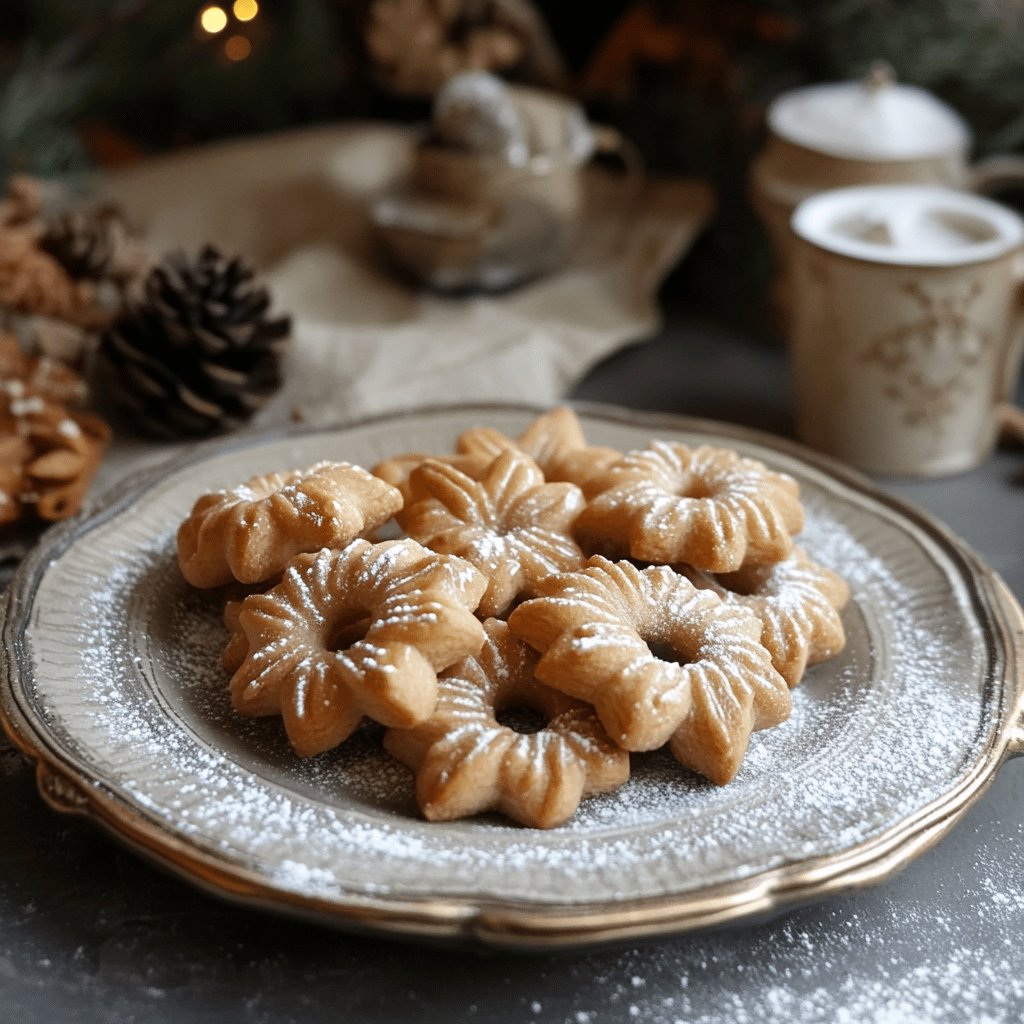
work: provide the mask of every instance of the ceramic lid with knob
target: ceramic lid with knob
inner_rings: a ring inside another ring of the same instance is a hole
[[[810,86],[786,93],[773,102],[768,113],[768,125],[776,135],[794,144],[840,158],[870,160],[908,160],[943,156],[967,150],[971,143],[971,134],[963,118],[925,89],[896,82],[889,65],[875,64],[864,80]]]

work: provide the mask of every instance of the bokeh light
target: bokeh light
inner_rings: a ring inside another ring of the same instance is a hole
[[[236,62],[245,60],[250,54],[252,50],[251,42],[243,36],[239,35],[233,35],[226,40],[224,46],[224,52],[226,57],[230,60]]]
[[[226,13],[221,7],[214,5],[210,5],[202,9],[199,16],[199,21],[203,30],[212,35],[221,32],[227,25],[228,21],[228,17]]]
[[[259,5],[257,0],[234,0],[232,8],[232,12],[237,20],[241,22],[247,22],[253,20],[257,15],[259,11]]]

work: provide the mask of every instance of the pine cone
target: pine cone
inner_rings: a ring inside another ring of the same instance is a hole
[[[66,403],[80,400],[84,393],[84,384],[74,372],[47,359],[29,356],[21,351],[13,337],[0,334],[0,528],[21,521],[53,521],[69,517],[79,510],[110,439],[110,430],[101,418],[70,408]]]
[[[110,280],[122,287],[141,274],[147,265],[145,249],[129,230],[119,210],[110,204],[95,207],[70,210],[47,224],[39,246],[54,258],[72,278],[99,281]]]
[[[265,289],[254,284],[254,273],[240,258],[226,259],[213,246],[207,246],[193,259],[180,252],[170,255],[152,269],[143,282],[140,296],[130,301],[125,312],[101,338],[99,366],[109,398],[137,428],[152,435],[165,437],[200,436],[237,428],[250,418],[281,385],[280,357],[290,331],[290,317],[268,318],[270,299]]]
[[[92,329],[104,326],[110,317],[97,305],[94,290],[88,282],[74,282],[55,260],[36,246],[32,238],[25,233],[0,229],[0,307],[19,314],[48,316]]]
[[[369,0],[363,33],[372,71],[387,89],[406,96],[432,96],[450,77],[463,71],[482,70],[504,74],[547,87],[558,87],[564,80],[564,66],[542,18],[531,0]]]
[[[403,95],[431,95],[451,76],[467,69],[498,71],[508,69],[522,57],[522,42],[504,27],[491,21],[491,5],[462,0],[441,4],[428,0],[372,0],[364,39],[375,70],[391,90]],[[493,50],[483,42],[493,36],[499,43]]]
[[[35,224],[40,216],[43,205],[43,188],[37,180],[27,175],[14,175],[8,181],[6,194],[0,200],[0,226],[10,229],[19,228],[28,228]]]
[[[69,366],[45,355],[32,355],[22,350],[14,336],[0,331],[0,393],[9,394],[11,382],[19,382],[30,394],[40,396],[48,402],[64,405],[81,405],[88,396],[84,380]]]

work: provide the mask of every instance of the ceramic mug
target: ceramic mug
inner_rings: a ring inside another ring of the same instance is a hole
[[[926,90],[894,81],[890,68],[877,64],[863,81],[821,84],[794,90],[775,99],[768,112],[769,139],[752,164],[749,180],[750,200],[769,236],[777,268],[774,299],[784,322],[793,301],[790,272],[794,243],[789,220],[800,203],[817,192],[860,185],[913,184],[948,186],[983,193],[1011,186],[1024,186],[1024,158],[1012,155],[992,157],[972,165],[969,160],[973,137],[964,119]]]
[[[960,190],[922,186],[865,186],[822,193],[803,202],[794,213],[793,306],[789,338],[795,389],[798,437],[806,443],[870,472],[899,475],[938,475],[963,471],[983,461],[993,450],[998,430],[998,408],[1011,392],[1021,363],[1024,320],[1024,220],[1006,207]]]
[[[475,152],[427,139],[415,146],[409,180],[397,191],[383,196],[371,211],[383,241],[393,257],[426,283],[444,290],[474,288],[503,289],[565,264],[574,249],[586,202],[584,169],[596,155],[614,156],[624,166],[626,207],[631,207],[644,177],[642,160],[634,146],[613,128],[588,124],[579,105],[556,94],[516,86],[513,95],[527,125],[532,146],[521,159],[511,160],[501,153]]]

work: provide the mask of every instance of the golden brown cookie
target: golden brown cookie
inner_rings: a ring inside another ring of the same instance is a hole
[[[380,526],[402,507],[401,493],[362,468],[346,463],[321,462],[305,470],[256,476],[238,487],[201,496],[177,532],[178,558],[182,574],[193,586],[207,588],[231,582],[256,583],[278,576],[295,555],[343,546],[360,534]]]
[[[773,562],[787,557],[792,548],[792,536],[803,528],[803,514],[797,482],[790,476],[769,470],[761,461],[742,457],[733,450],[704,446],[692,449],[682,444],[655,440],[645,449],[630,452],[611,465],[594,484],[594,494],[576,524],[577,536],[591,550],[623,550],[636,559],[663,564],[679,562],[714,573],[738,570],[745,562]]]
[[[562,406],[539,416],[514,440],[494,428],[481,427],[468,430],[461,435],[456,444],[457,451],[468,457],[481,457],[490,461],[503,451],[511,448],[525,452],[538,464],[547,481],[574,483],[588,493],[591,482],[612,463],[621,457],[621,452],[606,446],[588,446],[582,427],[572,409]]]
[[[222,653],[221,662],[222,666],[226,672],[232,675],[241,667],[248,652],[248,642],[239,625],[238,617],[244,600],[238,599],[230,599],[225,604],[222,621],[229,634],[229,639]]]
[[[790,692],[759,640],[761,624],[748,610],[728,605],[711,592],[698,590],[688,579],[663,566],[641,569],[626,561],[615,563],[595,555],[582,571],[550,577],[538,586],[539,597],[521,604],[509,617],[510,629],[542,654],[535,673],[546,684],[592,704],[614,742],[629,750],[652,750],[668,741],[677,760],[720,784],[730,780],[740,765],[751,731],[778,724],[790,715]]]
[[[232,702],[239,713],[252,716],[281,715],[290,741],[299,755],[312,755],[336,746],[352,733],[364,715],[389,726],[409,727],[429,717],[436,703],[436,673],[480,648],[485,634],[473,612],[487,583],[474,567],[459,558],[435,554],[409,539],[372,544],[360,539],[341,550],[297,555],[279,584],[264,594],[251,595],[225,617],[244,638],[245,656],[230,680]],[[236,659],[242,642],[230,641],[228,665]]]
[[[454,467],[476,480],[492,459],[485,454],[464,455],[460,454],[437,455],[415,452],[400,455],[382,461],[372,468],[373,474],[400,491],[405,504],[408,505],[426,496],[422,491],[414,488],[411,478],[413,471],[429,460],[445,463]]]
[[[479,654],[465,658],[439,679],[437,708],[427,721],[409,730],[390,729],[385,738],[385,749],[417,772],[417,799],[425,817],[431,820],[451,820],[495,809],[528,826],[547,828],[566,822],[586,794],[614,791],[629,778],[629,756],[610,741],[592,708],[540,683],[533,674],[537,658],[532,650],[512,636],[505,623],[490,618],[484,624],[487,638]],[[525,707],[540,713],[545,723],[537,731],[523,732],[502,723],[502,712]]]
[[[476,480],[450,465],[435,461],[426,462],[411,474],[415,490],[429,496],[404,508],[398,519],[405,532],[434,550],[460,556],[476,566],[489,580],[478,613],[484,617],[503,614],[519,596],[533,593],[537,583],[548,575],[581,566],[585,558],[572,536],[572,525],[585,503],[580,488],[568,483],[546,483],[538,466],[524,453],[510,449],[501,452]]]
[[[548,482],[572,482],[586,491],[588,482],[621,456],[621,452],[605,446],[588,446],[576,414],[567,407],[559,407],[538,417],[514,440],[493,427],[473,427],[459,436],[454,454],[407,453],[384,460],[373,467],[373,473],[401,491],[407,504],[422,498],[424,494],[412,490],[410,480],[412,472],[429,459],[449,464],[475,479],[505,450],[519,450],[536,461]]]
[[[770,653],[775,667],[791,687],[799,684],[807,667],[834,656],[845,647],[845,633],[840,614],[849,597],[849,587],[838,574],[810,559],[801,548],[795,547],[789,558],[774,564],[747,566],[733,573],[716,575],[695,572],[684,567],[680,570],[699,587],[714,591],[727,603],[749,608],[762,622],[761,641]]]
[[[233,675],[244,661],[248,651],[248,642],[238,623],[238,617],[246,597],[256,594],[265,593],[280,582],[280,578],[254,586],[245,586],[238,584],[230,585],[226,588],[224,609],[222,615],[222,622],[229,635],[229,639],[222,653],[221,664],[228,675]]]

